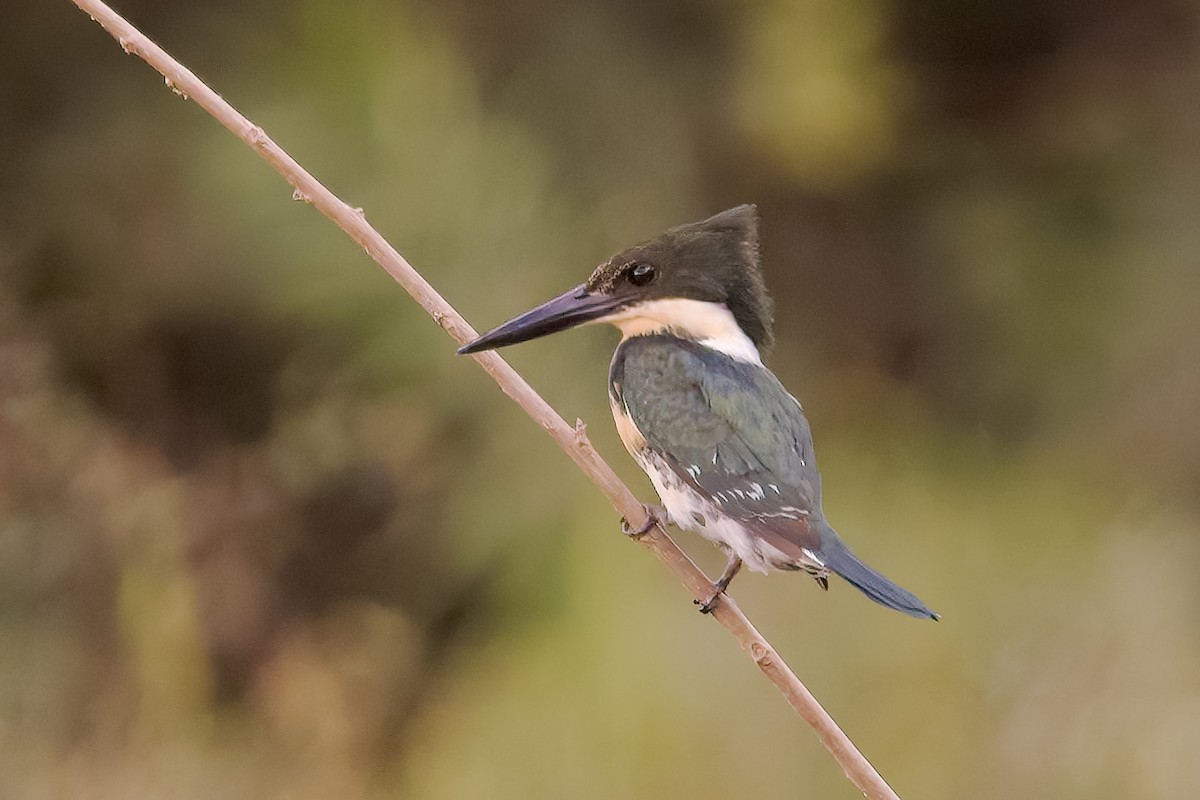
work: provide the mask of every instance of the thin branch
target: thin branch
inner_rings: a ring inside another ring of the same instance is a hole
[[[126,53],[136,54],[166,78],[166,84],[185,99],[191,99],[257,152],[295,188],[294,197],[310,203],[355,241],[422,306],[421,307],[460,345],[476,338],[476,332],[366,220],[362,209],[350,207],[321,184],[257,126],[251,122],[170,55],[99,0],[71,0],[114,37]],[[855,786],[872,800],[900,800],[768,642],[747,619],[732,598],[723,595],[711,615],[731,633],[792,706],[806,720]],[[537,422],[597,486],[621,516],[636,529],[647,521],[646,509],[593,448],[581,422],[572,428],[495,352],[475,354],[474,359],[496,381],[500,388]],[[712,583],[659,525],[638,538],[700,602],[711,595]]]

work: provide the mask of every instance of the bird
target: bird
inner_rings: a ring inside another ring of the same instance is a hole
[[[684,224],[620,252],[598,266],[585,282],[486,332],[457,351],[466,355],[515,344],[586,324],[611,323],[622,333],[610,364],[608,394],[618,434],[630,454],[652,483],[663,505],[657,513],[651,505],[645,527],[634,531],[622,520],[626,533],[643,534],[665,514],[667,522],[711,540],[727,553],[727,565],[700,611],[711,612],[743,566],[760,573],[776,570],[807,572],[826,590],[831,573],[841,577],[877,603],[917,618],[940,619],[921,600],[861,561],[827,521],[822,508],[821,483],[809,424],[800,404],[762,360],[762,352],[772,343],[773,305],[761,272],[757,207],[746,203],[700,221]]]

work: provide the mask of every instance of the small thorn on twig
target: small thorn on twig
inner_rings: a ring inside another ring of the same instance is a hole
[[[164,83],[170,88],[174,94],[181,97],[186,100],[188,99],[188,95],[184,91],[177,87],[173,79],[169,76],[164,76]]]
[[[295,188],[292,195],[292,200],[312,204],[312,199],[299,188]]]
[[[592,446],[587,436],[587,425],[581,418],[577,418],[573,431],[576,447],[584,452],[592,450]]]
[[[264,130],[258,125],[251,125],[249,129],[247,138],[256,149],[262,150],[266,150],[268,146],[269,140]]]

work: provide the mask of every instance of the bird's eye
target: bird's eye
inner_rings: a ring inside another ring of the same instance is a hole
[[[647,285],[653,281],[657,275],[656,268],[647,263],[640,262],[633,265],[626,273],[629,281],[635,286],[642,287]]]

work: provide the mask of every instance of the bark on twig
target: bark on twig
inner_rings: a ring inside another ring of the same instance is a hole
[[[294,198],[308,202],[341,228],[390,274],[455,341],[462,345],[476,337],[476,332],[366,220],[362,209],[350,207],[322,185],[256,125],[246,118],[192,73],[100,0],[71,0],[116,38],[126,53],[135,54],[163,75],[169,87],[186,99],[191,99],[257,152],[294,187]],[[760,668],[812,728],[855,786],[872,800],[899,800],[897,796],[729,596],[723,596],[711,615],[732,634]],[[593,448],[581,422],[569,426],[498,354],[490,351],[472,356],[500,387],[547,432],[611,502],[615,509],[635,530],[647,521],[645,508]],[[653,527],[637,540],[652,552],[699,602],[709,599],[712,583],[660,526]]]

